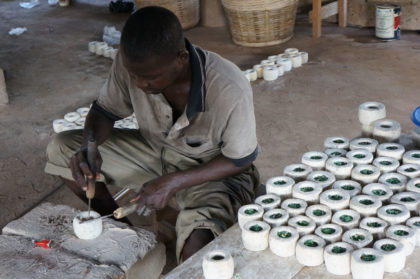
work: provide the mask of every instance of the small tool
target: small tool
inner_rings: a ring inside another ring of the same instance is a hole
[[[121,207],[117,209],[111,214],[91,219],[83,220],[79,223],[83,223],[99,219],[102,219],[107,218],[113,216],[117,219],[120,219],[129,215],[137,211],[138,215],[142,215],[146,216],[150,215],[151,211],[147,207],[143,206],[141,210],[136,210],[140,207],[138,203],[134,203],[127,206]]]
[[[89,134],[88,138],[87,151],[87,158],[90,171],[91,170],[92,174],[92,178],[88,178],[86,196],[88,200],[88,218],[90,217],[91,203],[91,199],[93,199],[95,195],[96,172],[96,166],[95,161],[97,153],[97,147],[96,142],[93,135],[93,131],[90,131]]]

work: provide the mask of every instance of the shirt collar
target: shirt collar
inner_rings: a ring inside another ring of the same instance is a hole
[[[197,112],[205,112],[205,103],[206,89],[205,85],[206,75],[205,64],[206,66],[206,59],[204,51],[200,48],[191,44],[186,38],[185,40],[186,48],[189,53],[191,68],[191,84],[186,111],[186,114],[189,121],[195,116]]]

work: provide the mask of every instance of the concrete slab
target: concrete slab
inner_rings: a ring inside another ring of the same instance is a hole
[[[103,219],[103,232],[98,238],[91,240],[83,240],[79,239],[73,234],[72,221],[78,211],[65,205],[54,205],[50,203],[44,203],[32,210],[21,218],[10,223],[3,228],[3,234],[10,235],[18,235],[33,239],[51,239],[62,248],[77,256],[101,263],[101,264],[114,265],[125,271],[129,270],[131,266],[144,257],[157,244],[154,234],[141,228],[129,227],[123,223],[110,219]]]
[[[204,278],[202,271],[202,260],[204,255],[210,251],[218,249],[223,249],[230,252],[234,260],[235,265],[234,278],[249,279],[261,278],[270,279],[279,278],[286,279],[291,278],[301,270],[303,266],[296,261],[295,257],[283,258],[274,255],[269,249],[259,252],[253,252],[246,250],[243,246],[241,238],[241,231],[238,225],[236,224],[182,264],[166,275],[164,279],[176,279],[181,278],[196,279],[200,279]]]
[[[37,279],[54,279],[58,278],[75,279],[85,278],[88,279],[104,278],[115,279],[123,278],[124,274],[118,267],[105,265],[85,259],[79,257],[60,248],[46,249],[38,247],[31,243],[30,239],[20,236],[14,236],[0,235],[0,278],[14,278]]]

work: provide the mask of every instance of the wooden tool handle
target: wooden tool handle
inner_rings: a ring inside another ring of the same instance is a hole
[[[137,203],[133,203],[133,204],[123,207],[121,207],[115,210],[114,213],[114,217],[118,219],[120,219],[137,211],[139,204]]]
[[[89,199],[93,199],[95,195],[95,183],[96,183],[94,179],[88,179],[88,183],[86,193],[86,197]]]

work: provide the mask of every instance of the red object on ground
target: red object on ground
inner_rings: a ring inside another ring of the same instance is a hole
[[[53,248],[51,247],[52,241],[50,240],[45,240],[47,239],[38,241],[32,240],[32,243],[36,244],[37,246],[47,249]]]

